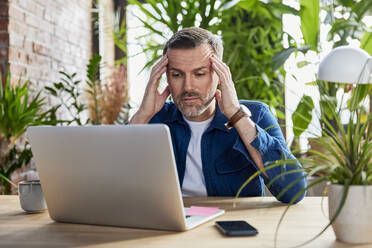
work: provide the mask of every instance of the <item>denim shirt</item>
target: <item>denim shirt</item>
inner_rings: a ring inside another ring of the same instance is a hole
[[[203,134],[201,140],[201,152],[202,168],[205,180],[208,196],[235,196],[237,192],[244,182],[258,170],[258,166],[254,162],[235,128],[228,130],[224,125],[229,119],[222,113],[217,104],[215,115],[210,125]],[[240,103],[248,107],[252,114],[251,119],[256,124],[257,134],[256,138],[250,144],[260,152],[263,160],[264,166],[270,166],[268,162],[283,159],[283,156],[290,159],[294,159],[286,144],[278,123],[269,110],[267,105],[262,102],[241,100]],[[186,155],[191,135],[191,131],[188,125],[184,120],[181,113],[174,104],[173,102],[167,102],[164,106],[150,121],[150,123],[164,123],[169,127],[171,134],[174,153],[176,161],[180,185],[182,187],[186,164]],[[272,194],[280,201],[287,203],[300,191],[307,186],[303,171],[295,173],[286,173],[273,182],[269,189]],[[273,168],[266,171],[268,177],[261,175],[254,178],[242,191],[240,196],[264,196],[264,185],[281,173],[299,169],[301,166],[297,161],[295,165],[285,165]],[[292,183],[292,186],[287,191],[278,198],[281,191]],[[305,192],[297,198],[296,202],[300,201],[304,196]]]

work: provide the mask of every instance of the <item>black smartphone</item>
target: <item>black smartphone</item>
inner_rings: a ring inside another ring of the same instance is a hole
[[[253,236],[258,234],[258,230],[249,224],[245,221],[216,221],[216,226],[224,235],[229,236]]]

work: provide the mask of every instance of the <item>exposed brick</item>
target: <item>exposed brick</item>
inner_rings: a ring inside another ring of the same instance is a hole
[[[43,68],[48,68],[49,71],[50,63],[50,58],[46,56],[40,55],[34,55],[35,61],[37,64]]]
[[[38,23],[39,27],[37,27],[41,30],[45,31],[49,33],[53,33],[54,31],[54,25],[51,23],[39,18],[38,20],[39,24]]]
[[[23,22],[25,19],[25,12],[14,5],[10,5],[9,8],[9,18],[17,20]]]
[[[6,19],[9,15],[8,9],[9,11],[8,3],[0,2],[0,17],[6,17]]]
[[[54,34],[56,37],[66,41],[68,40],[69,32],[68,30],[64,28],[54,27]]]
[[[16,33],[22,35],[27,35],[27,27],[24,23],[16,21],[11,19],[9,22],[8,28],[9,32]]]
[[[40,28],[41,24],[40,26],[40,19],[34,15],[29,13],[28,12],[25,16],[25,23],[30,26],[38,28]]]
[[[32,41],[25,39],[24,42],[23,49],[28,52],[32,52],[33,46],[33,41]]]
[[[7,19],[0,19],[0,30],[2,30],[7,31],[8,29],[9,20]]]
[[[25,51],[14,47],[10,47],[9,50],[9,60],[10,62],[14,62],[22,64],[27,64],[27,55]]]
[[[48,10],[44,10],[43,17],[43,19],[52,24],[55,24],[56,22],[56,15],[55,15],[56,13],[54,11],[50,10],[46,11]]]
[[[26,13],[30,13],[37,16],[38,10],[37,10],[39,6],[39,5],[35,3],[32,1],[28,0],[27,2],[26,0],[26,5],[27,3],[25,10],[28,12]]]
[[[50,49],[43,45],[33,42],[32,47],[32,51],[35,53],[43,55],[46,55],[50,53]]]
[[[4,48],[0,48],[0,59],[8,59],[8,48],[6,47],[2,47]]]
[[[28,66],[30,67],[27,67],[27,78],[34,79],[38,79],[40,77],[41,73],[41,71],[39,67],[31,66],[33,67]]]
[[[27,30],[25,31],[27,31],[26,35],[26,39],[30,41],[36,41],[36,34],[38,29],[37,27],[27,26]]]
[[[10,33],[9,36],[9,43],[16,47],[23,48],[24,42],[24,36],[22,35],[20,35],[16,33]]]
[[[10,68],[12,75],[16,75],[20,76],[21,75],[26,75],[27,71],[26,66],[24,65],[16,64],[12,63],[14,64],[11,64]]]
[[[9,35],[6,33],[0,33],[0,47],[8,47],[9,43]]]
[[[39,43],[44,44],[50,44],[51,42],[51,34],[47,32],[39,30],[36,33],[35,38]]]

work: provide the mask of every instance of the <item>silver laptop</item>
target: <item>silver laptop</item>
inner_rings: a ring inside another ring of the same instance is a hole
[[[150,125],[106,126],[69,126],[63,127],[45,126],[29,127],[27,131],[51,219],[62,222],[130,227],[182,231],[190,229],[224,213],[222,209],[208,216],[202,216],[196,215],[186,216],[182,199],[169,129],[166,125],[158,124]]]

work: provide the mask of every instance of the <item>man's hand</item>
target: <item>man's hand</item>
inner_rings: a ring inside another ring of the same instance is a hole
[[[168,59],[166,54],[161,59],[152,69],[150,76],[140,108],[130,121],[130,124],[145,124],[149,122],[154,115],[160,111],[170,94],[169,87],[167,86],[164,91],[160,94],[158,91],[159,82],[162,75],[167,69]]]
[[[224,63],[216,56],[213,54],[210,58],[212,68],[217,74],[219,78],[220,90],[217,90],[215,96],[217,100],[219,106],[223,114],[230,119],[235,113],[239,110],[240,106],[234,84],[229,67]]]

